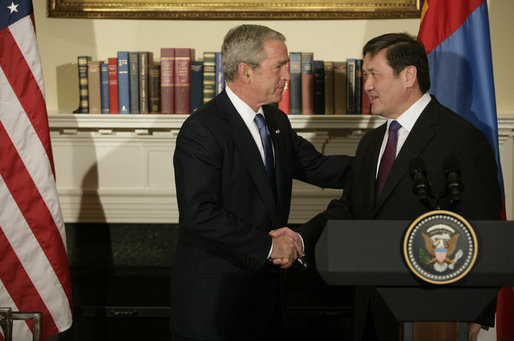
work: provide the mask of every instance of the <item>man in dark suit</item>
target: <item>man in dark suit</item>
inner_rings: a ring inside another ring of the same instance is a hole
[[[293,177],[322,187],[341,188],[349,165],[349,158],[342,156],[325,156],[316,151],[313,145],[294,132],[286,115],[271,104],[280,101],[285,84],[290,78],[288,67],[289,56],[283,35],[266,27],[257,25],[241,25],[229,31],[221,47],[226,89],[185,121],[178,136],[174,158],[175,178],[179,211],[179,234],[171,276],[171,328],[174,340],[273,340],[282,338],[283,269],[287,268],[303,253],[298,235],[272,237],[268,234],[272,229],[287,226]]]
[[[460,203],[454,208],[447,196],[439,200],[440,208],[453,211],[468,219],[501,219],[501,196],[497,176],[497,168],[493,150],[483,133],[467,121],[442,105],[428,93],[430,86],[428,63],[423,43],[406,34],[386,34],[370,40],[363,48],[363,86],[370,98],[373,113],[387,118],[387,122],[364,136],[358,146],[348,182],[341,198],[332,202],[326,211],[315,217],[297,230],[303,237],[307,245],[313,245],[328,219],[347,219],[350,215],[355,219],[374,219],[413,220],[430,209],[415,197],[409,168],[412,160],[421,159],[426,166],[426,176],[430,181],[435,192],[444,191],[446,182],[444,171],[444,160],[455,159],[459,161],[464,189],[460,196]],[[356,340],[398,340],[398,324],[374,289],[357,288],[356,303]],[[484,313],[477,321],[485,325],[494,325],[494,309]],[[475,338],[481,328],[479,324],[470,324],[470,336]],[[384,173],[385,166],[389,162],[390,171]],[[373,335],[372,330],[380,331]],[[395,132],[390,126],[396,126]]]

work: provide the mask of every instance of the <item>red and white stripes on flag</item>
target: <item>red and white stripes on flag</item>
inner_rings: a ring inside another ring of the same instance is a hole
[[[0,1],[0,283],[0,307],[11,307],[13,311],[43,311],[43,339],[47,338],[69,328],[72,322],[71,305],[71,284],[65,244],[65,230],[56,188],[41,67],[34,29],[32,4],[30,0]],[[15,322],[12,338],[22,340],[31,339],[30,323]]]

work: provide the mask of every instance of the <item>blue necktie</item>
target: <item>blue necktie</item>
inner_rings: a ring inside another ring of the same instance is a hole
[[[264,149],[265,161],[265,165],[266,171],[270,180],[273,185],[275,184],[274,159],[273,154],[272,143],[270,133],[267,126],[265,118],[260,114],[256,114],[254,121],[258,128]]]
[[[388,139],[387,142],[386,147],[382,156],[380,163],[378,175],[376,181],[376,199],[380,196],[382,190],[396,157],[396,152],[398,136],[398,131],[402,126],[395,120],[390,123]]]

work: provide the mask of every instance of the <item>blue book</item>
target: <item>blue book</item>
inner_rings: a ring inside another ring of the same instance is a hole
[[[216,52],[215,56],[216,60],[215,62],[216,64],[216,71],[215,77],[216,75],[215,82],[215,95],[217,95],[224,89],[225,83],[221,54],[221,52]]]
[[[134,114],[138,114],[140,112],[139,97],[140,97],[139,92],[139,52],[129,52],[129,73],[130,95],[130,113]]]
[[[290,80],[289,84],[290,94],[290,114],[302,114],[302,102],[301,79],[302,67],[301,52],[290,52]]]
[[[191,86],[190,93],[190,113],[192,113],[200,108],[203,104],[203,61],[191,61],[191,65],[190,82]]]
[[[117,51],[118,67],[118,92],[119,114],[130,114],[130,87],[129,64],[129,53],[126,51]]]
[[[109,72],[108,67],[110,66],[106,63],[101,63],[100,66],[100,86],[101,108],[101,113],[105,114],[109,114],[110,112],[110,108],[109,85]]]

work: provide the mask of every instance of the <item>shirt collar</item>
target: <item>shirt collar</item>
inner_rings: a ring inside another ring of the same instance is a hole
[[[241,99],[232,91],[228,85],[225,86],[227,95],[239,114],[246,123],[253,122],[256,114],[251,107],[247,104]],[[262,106],[256,111],[264,116]]]
[[[411,131],[414,125],[421,114],[431,100],[431,95],[427,92],[402,114],[396,119],[401,125],[403,129],[405,129],[409,132]],[[389,125],[392,120],[388,120],[388,127]]]

